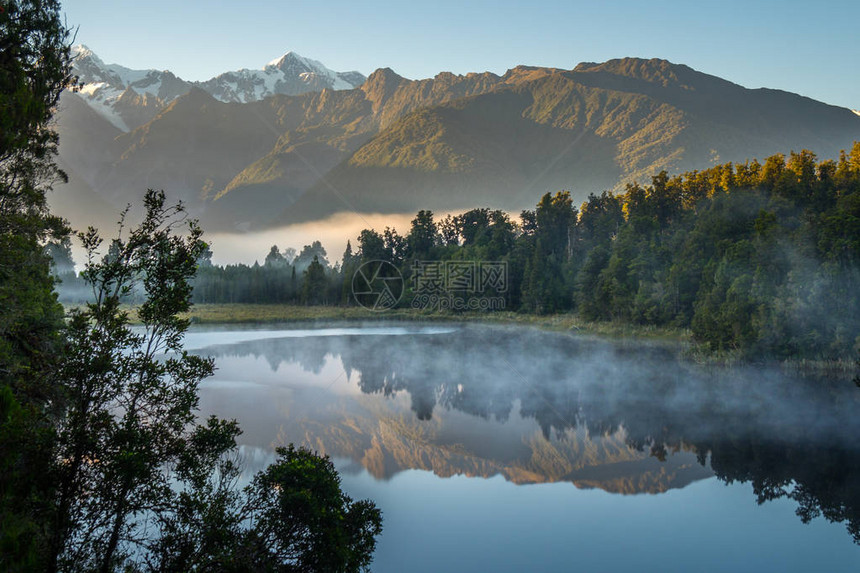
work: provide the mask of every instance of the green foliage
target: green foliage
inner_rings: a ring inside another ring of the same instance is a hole
[[[369,501],[353,501],[341,491],[339,477],[329,459],[320,457],[310,451],[290,447],[277,449],[279,460],[257,475],[248,490],[250,505],[255,511],[254,523],[245,541],[257,549],[252,567],[256,570],[282,570],[282,564],[289,563],[289,571],[321,572],[360,571],[368,568],[375,545],[375,538],[381,531],[381,512]]]
[[[223,421],[212,417],[203,425],[196,426],[188,439],[188,447],[181,454],[176,465],[176,479],[181,488],[171,504],[155,514],[153,520],[157,533],[146,547],[151,569],[166,571],[242,570],[243,555],[240,542],[244,531],[243,522],[242,492],[235,486],[241,473],[240,466],[224,452],[233,452],[236,446],[235,439],[240,432],[235,421]]]
[[[386,247],[383,236],[374,230],[363,230],[358,238],[359,251],[359,255],[363,261],[379,260],[392,261],[393,255]]]
[[[425,259],[429,257],[433,248],[437,245],[439,238],[437,227],[433,219],[433,215],[431,211],[421,210],[411,222],[411,228],[406,238],[407,251],[409,256],[416,259]]]
[[[0,180],[4,189],[3,216],[19,215],[2,222],[32,231],[33,218],[44,220],[47,214],[44,196],[45,187],[41,186],[62,175],[52,160],[56,152],[57,134],[48,125],[62,90],[74,82],[70,74],[70,51],[67,41],[70,34],[60,18],[58,1],[22,1],[4,2],[0,18],[0,166]]]
[[[43,242],[49,239],[61,241],[68,232],[62,220],[49,214],[45,196],[52,183],[65,177],[54,162],[58,137],[49,124],[61,91],[72,83],[67,32],[60,17],[58,1],[5,1],[0,16],[0,471],[0,570],[27,571],[37,567],[42,556],[45,520],[50,511],[53,486],[50,477],[52,431],[48,416],[60,393],[54,370],[62,350],[62,307],[57,303],[49,258],[43,251]]]
[[[83,279],[93,287],[93,302],[70,313],[67,331],[67,351],[59,371],[63,384],[63,413],[55,422],[57,434],[57,459],[65,461],[57,467],[58,495],[56,518],[50,543],[49,568],[112,570],[121,566],[136,545],[146,541],[145,520],[138,517],[146,512],[154,515],[174,498],[169,468],[183,456],[193,432],[198,382],[212,373],[213,361],[183,352],[182,339],[189,322],[179,316],[189,310],[192,287],[189,281],[206,246],[196,225],[189,221],[184,238],[174,233],[177,226],[185,222],[182,207],[166,208],[164,193],[149,192],[145,197],[146,215],[142,223],[128,233],[128,238],[114,239],[104,257],[97,253],[103,241],[93,228],[80,236],[88,255]],[[138,290],[144,299],[138,311],[143,330],[131,328],[127,314],[119,309],[124,298]]]
[[[33,383],[44,372],[57,348],[56,330],[61,316],[61,310],[52,291],[53,281],[49,272],[49,261],[42,251],[41,242],[49,238],[62,240],[67,231],[62,221],[48,213],[45,195],[52,182],[65,177],[54,162],[57,138],[49,123],[61,91],[72,83],[69,48],[66,44],[69,34],[60,18],[58,2],[13,1],[4,3],[0,18],[0,308],[4,309],[0,321],[0,383],[13,385],[16,394],[22,399],[22,377]]]
[[[352,280],[356,272],[360,265],[360,257],[353,253],[351,243],[348,239],[341,263],[341,271],[343,278],[340,290],[340,304],[350,305],[352,301]]]
[[[197,421],[198,385],[214,368],[212,359],[191,355],[181,348],[193,289],[191,281],[208,249],[195,222],[186,220],[182,206],[166,207],[164,193],[149,191],[145,198],[146,216],[141,224],[111,242],[103,255],[99,251],[103,243],[95,229],[80,234],[88,255],[83,277],[93,288],[93,301],[69,314],[67,349],[59,371],[63,383],[62,408],[55,423],[54,476],[57,493],[44,567],[51,571],[177,570],[358,571],[368,566],[382,522],[378,511],[370,501],[352,502],[339,488],[339,479],[330,462],[304,450],[282,455],[282,460],[257,476],[253,486],[241,491],[236,486],[242,468],[235,462],[237,422],[211,418],[202,424]],[[305,291],[310,297],[325,291],[326,271],[315,255],[306,272],[306,290],[322,281],[322,288]],[[133,327],[121,303],[131,296],[143,300],[136,312],[141,325]]]
[[[20,404],[9,386],[0,386],[0,474],[3,478],[0,482],[0,566],[7,571],[28,571],[38,568],[40,561],[41,519],[49,508],[50,483],[43,478],[49,468],[50,460],[44,453],[50,441],[50,433],[44,427],[34,426],[35,415]]]
[[[315,256],[304,273],[304,278],[302,290],[302,302],[305,304],[323,304],[328,302],[327,291],[327,287],[328,283],[324,267]]]
[[[604,245],[598,245],[590,250],[583,264],[577,274],[575,283],[578,308],[581,315],[588,320],[606,320],[610,318],[608,301],[602,298],[606,294],[606,289],[602,288],[602,271],[608,263],[610,255],[609,251]]]

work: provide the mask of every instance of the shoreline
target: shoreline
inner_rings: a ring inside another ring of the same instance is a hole
[[[227,303],[223,304],[195,304],[187,315],[193,325],[273,325],[277,324],[334,325],[364,323],[395,323],[408,322],[486,324],[532,327],[555,332],[588,336],[619,341],[638,341],[676,345],[682,359],[701,365],[720,366],[726,367],[757,361],[745,358],[738,352],[715,353],[706,350],[695,342],[689,329],[637,325],[615,321],[601,322],[587,322],[572,314],[534,315],[506,311],[472,312],[427,311],[410,309],[394,309],[383,311],[372,311],[361,307],[321,306],[307,306],[284,304]],[[780,360],[762,358],[758,361],[775,363],[787,372],[838,378],[855,376],[857,367],[852,359],[818,359],[796,358]],[[133,306],[128,306],[132,322],[136,322],[136,314]]]
[[[516,313],[508,311],[470,312],[426,311],[410,309],[395,309],[374,312],[360,307],[318,306],[304,306],[284,304],[200,304],[193,307],[189,315],[193,325],[220,324],[324,324],[386,323],[409,322],[520,325],[556,332],[598,337],[603,339],[672,344],[677,346],[681,358],[701,365],[722,366],[726,367],[751,362],[736,352],[713,353],[704,349],[695,342],[689,329],[637,325],[620,322],[588,322],[572,314],[537,315]],[[856,369],[855,361],[843,359],[794,359],[783,360],[761,359],[762,361],[778,364],[784,371],[810,375],[840,378],[853,376]]]
[[[194,306],[188,316],[194,324],[261,324],[284,323],[308,323],[340,321],[352,323],[357,322],[451,322],[500,324],[534,326],[542,329],[619,339],[629,338],[667,341],[683,344],[692,344],[691,332],[683,329],[633,325],[619,322],[587,322],[572,314],[539,315],[523,314],[505,311],[455,313],[443,311],[424,311],[409,309],[397,309],[375,312],[360,307],[304,306],[281,304],[202,304]]]

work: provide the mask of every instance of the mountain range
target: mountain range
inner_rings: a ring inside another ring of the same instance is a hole
[[[245,103],[256,101],[278,94],[297,95],[311,91],[352,89],[362,84],[366,78],[358,72],[334,72],[318,62],[289,51],[281,57],[268,63],[262,70],[244,69],[223,73],[204,82],[187,82],[167,70],[133,70],[117,64],[106,64],[88,47],[82,44],[72,47],[74,72],[83,86],[77,93],[98,113],[122,131],[127,132],[153,119],[160,111],[177,98],[188,93],[195,87],[204,90],[219,101]]]
[[[405,79],[386,67],[365,78],[357,72],[338,73],[313,60],[289,53],[257,71],[228,72],[204,82],[185,82],[168,71],[138,71],[104,63],[88,49],[78,47],[75,70],[85,84],[79,92],[63,94],[57,124],[60,135],[60,162],[70,175],[70,185],[58,188],[53,206],[75,223],[116,211],[152,186],[184,200],[208,230],[245,230],[323,219],[338,212],[409,213],[422,209],[447,211],[486,206],[514,211],[532,207],[541,194],[566,188],[580,201],[590,193],[618,189],[635,180],[646,183],[661,170],[673,172],[705,168],[717,162],[738,161],[809,148],[822,157],[833,157],[860,137],[860,114],[794,94],[770,89],[750,89],[666,60],[628,58],[580,64],[570,70],[519,66],[499,75],[487,72],[458,75],[444,72],[426,80]]]

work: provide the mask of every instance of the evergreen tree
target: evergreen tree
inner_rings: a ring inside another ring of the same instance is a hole
[[[420,259],[430,257],[431,250],[438,244],[439,240],[437,227],[433,219],[433,212],[426,210],[420,210],[411,223],[411,228],[406,238],[406,252],[408,256],[414,259]]]
[[[290,286],[290,296],[293,301],[297,301],[299,297],[299,293],[297,273],[297,269],[294,264],[291,269]]]
[[[328,302],[327,297],[327,279],[325,269],[316,256],[315,256],[304,273],[301,299],[303,304],[310,305],[326,304]]]
[[[386,248],[385,241],[382,235],[373,230],[365,229],[360,234],[358,238],[359,252],[362,262],[381,260],[391,262],[393,258],[393,254]]]
[[[352,301],[352,279],[360,264],[360,256],[353,253],[351,243],[348,239],[348,241],[342,259],[341,271],[342,277],[342,282],[340,292],[340,299],[342,304],[350,305]]]

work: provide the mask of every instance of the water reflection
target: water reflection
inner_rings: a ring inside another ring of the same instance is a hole
[[[283,441],[302,443],[339,458],[348,458],[381,480],[405,469],[427,469],[439,475],[503,476],[514,483],[564,482],[621,493],[659,493],[713,475],[726,482],[750,482],[760,503],[785,496],[797,502],[797,515],[805,521],[821,515],[832,521],[844,521],[855,541],[860,542],[860,449],[857,445],[859,393],[848,381],[811,381],[768,368],[705,368],[678,361],[674,348],[641,344],[619,344],[530,330],[490,327],[456,327],[378,332],[370,330],[285,337],[274,332],[266,338],[208,345],[199,352],[216,356],[220,372],[203,390],[203,409],[239,419],[245,431],[244,443],[264,448]]]

